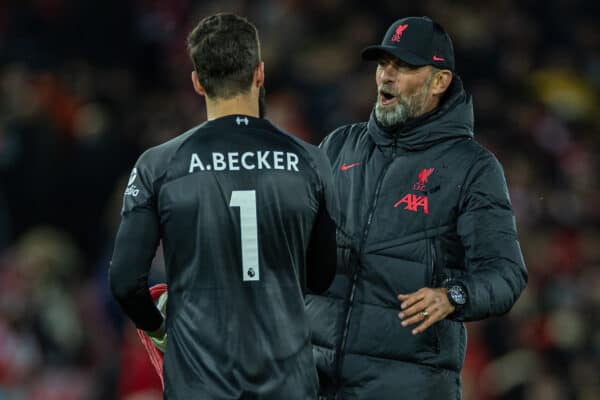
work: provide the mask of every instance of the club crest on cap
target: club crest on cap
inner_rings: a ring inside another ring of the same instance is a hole
[[[392,36],[391,41],[394,42],[399,42],[404,32],[408,27],[408,24],[402,24],[397,27],[397,28],[394,35]]]

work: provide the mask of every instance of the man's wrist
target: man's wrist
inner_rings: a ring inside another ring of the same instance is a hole
[[[154,345],[157,349],[164,353],[166,348],[167,342],[167,336],[165,324],[165,319],[163,319],[161,326],[157,329],[153,331],[145,331],[148,336]]]
[[[457,281],[451,280],[447,280],[443,283],[443,287],[447,289],[447,296],[449,301],[455,308],[455,312],[460,310],[465,307],[468,302],[468,296],[467,291],[464,285]]]
[[[162,339],[164,336],[166,332],[166,320],[163,318],[162,322],[160,326],[160,327],[155,330],[151,331],[146,331],[146,333],[149,337],[158,339]]]

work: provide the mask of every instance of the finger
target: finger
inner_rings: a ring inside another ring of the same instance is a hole
[[[424,319],[422,323],[412,330],[412,334],[415,335],[419,334],[423,332],[430,327],[435,323],[439,322],[440,320],[444,319],[443,313],[439,310],[431,307],[426,311],[429,313],[428,318]]]
[[[405,299],[401,305],[401,309],[405,309],[422,300],[423,300],[426,294],[426,291],[420,290],[412,294],[407,298]]]
[[[424,287],[414,292],[406,294],[398,294],[397,298],[401,301],[402,301],[412,296],[418,295],[427,291],[429,288]]]
[[[427,316],[423,314],[424,307],[422,310],[416,313],[409,317],[405,316],[401,324],[401,325],[405,327],[406,326],[415,324],[425,320],[429,315]],[[399,317],[402,319],[400,316]]]
[[[424,299],[415,303],[411,306],[410,307],[403,310],[399,313],[399,317],[402,319],[406,319],[411,317],[425,310],[430,304],[426,299]]]
[[[401,301],[402,301],[415,294],[417,292],[412,292],[414,293],[404,294],[398,294],[397,298]]]

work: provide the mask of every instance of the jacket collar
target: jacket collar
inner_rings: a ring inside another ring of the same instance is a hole
[[[455,74],[450,88],[441,105],[429,113],[408,121],[400,126],[389,129],[381,127],[376,120],[373,109],[367,126],[369,135],[378,146],[391,146],[395,144],[400,150],[409,151],[418,151],[423,150],[441,142],[460,137],[473,137],[473,129],[474,121],[472,99],[470,95],[465,92],[462,82],[459,76]]]

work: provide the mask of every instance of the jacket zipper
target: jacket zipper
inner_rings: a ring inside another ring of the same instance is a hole
[[[344,328],[341,341],[336,353],[335,368],[335,381],[341,376],[341,371],[344,355],[348,334],[354,299],[360,267],[360,260],[367,237],[379,196],[383,180],[389,168],[395,159],[393,157],[385,167],[378,179],[374,197],[369,210],[367,220],[358,250],[358,264],[353,274],[352,283],[347,298],[348,300],[346,312],[345,311],[346,317],[344,321]],[[394,154],[395,152],[395,144],[394,146]]]
[[[436,259],[436,251],[434,241],[431,237],[429,240],[430,254],[430,266],[429,270],[430,275],[426,277],[426,281],[430,288],[434,288],[436,285],[436,273],[435,269]],[[441,321],[432,325],[431,328],[433,330],[435,341],[434,345],[436,353],[440,353],[440,343],[438,325]]]

